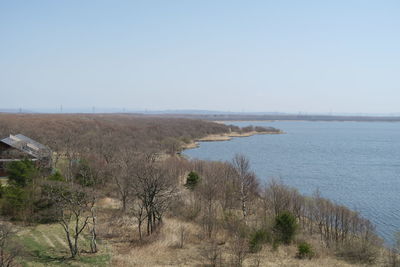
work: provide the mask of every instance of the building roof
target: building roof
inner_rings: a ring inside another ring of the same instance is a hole
[[[0,140],[0,142],[4,143],[12,147],[28,154],[34,157],[35,158],[42,158],[46,156],[49,156],[51,152],[49,148],[25,136],[21,134],[13,135],[10,134],[10,136]]]

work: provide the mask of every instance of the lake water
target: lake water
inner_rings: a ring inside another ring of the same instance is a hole
[[[184,154],[191,158],[227,161],[231,160],[236,153],[242,153],[249,158],[253,169],[261,180],[266,180],[272,177],[281,178],[285,184],[298,188],[301,193],[311,195],[318,188],[323,196],[358,211],[376,225],[378,233],[388,242],[392,242],[395,231],[400,231],[400,123],[372,122],[278,122],[237,122],[231,123],[240,126],[254,125],[275,127],[287,132],[281,135],[259,135],[243,138],[235,138],[228,142],[202,142],[198,148],[185,151]]]

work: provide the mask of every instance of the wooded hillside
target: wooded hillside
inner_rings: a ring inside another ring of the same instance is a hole
[[[175,154],[184,144],[207,135],[234,132],[267,131],[277,132],[279,130],[250,127],[241,128],[201,120],[149,117],[130,115],[96,115],[0,114],[0,134],[4,136],[17,133],[22,133],[50,147],[54,151],[53,166],[50,170],[36,166],[28,160],[12,162],[8,166],[8,182],[0,188],[1,226],[0,254],[5,255],[14,263],[36,266],[50,261],[59,265],[100,266],[161,266],[170,265],[193,266],[268,266],[272,263],[303,265],[306,259],[310,266],[334,266],[351,264],[396,263],[399,258],[396,251],[387,257],[372,224],[358,213],[323,198],[318,191],[309,198],[276,180],[265,183],[252,171],[250,163],[244,155],[237,155],[229,162],[210,162],[184,159]],[[44,231],[44,225],[50,230]]]

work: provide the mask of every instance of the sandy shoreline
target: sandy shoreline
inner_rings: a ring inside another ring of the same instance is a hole
[[[273,122],[277,120],[224,120],[226,121],[222,120],[219,120],[215,121],[211,121],[215,123],[223,124],[228,125],[226,124],[231,124],[231,122],[250,122],[248,123],[255,122]]]
[[[273,132],[269,131],[261,132],[252,131],[250,132],[242,133],[234,132],[222,134],[214,134],[198,139],[195,140],[189,143],[182,146],[182,150],[191,149],[199,147],[199,142],[205,142],[224,141],[228,141],[236,137],[249,137],[254,135],[275,134],[281,134],[285,133],[281,131],[277,132]]]

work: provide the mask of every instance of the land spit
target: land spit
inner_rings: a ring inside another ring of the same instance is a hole
[[[254,131],[242,133],[237,132],[233,132],[221,134],[214,134],[208,135],[202,138],[196,139],[193,141],[189,143],[183,145],[183,150],[187,149],[191,149],[199,147],[199,142],[205,142],[224,141],[228,141],[236,137],[247,137],[255,135],[272,134],[282,134],[285,132],[281,131],[278,132],[274,131],[264,131],[260,132]]]

